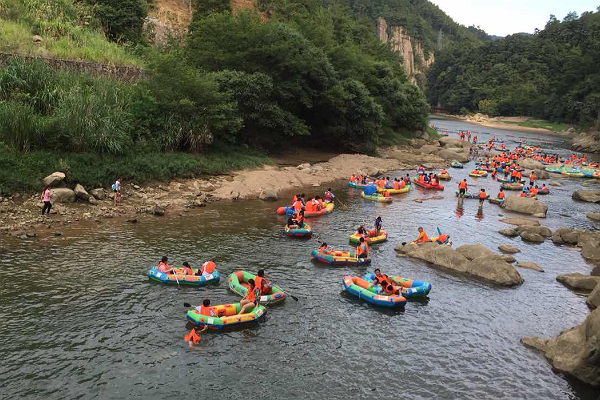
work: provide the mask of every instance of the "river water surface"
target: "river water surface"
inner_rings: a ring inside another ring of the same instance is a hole
[[[515,216],[487,203],[479,214],[476,201],[466,200],[460,209],[454,196],[457,180],[467,176],[469,169],[449,171],[454,178],[443,193],[444,200],[412,201],[439,194],[413,190],[390,205],[368,202],[342,182],[332,185],[339,199],[350,208],[309,221],[315,234],[311,240],[295,240],[282,236],[283,218],[275,216],[276,203],[249,201],[215,204],[179,217],[142,220],[139,224],[100,224],[74,228],[69,239],[2,243],[3,274],[0,289],[0,399],[110,399],[133,398],[156,399],[193,397],[208,398],[345,398],[398,397],[452,399],[567,398],[596,400],[598,391],[555,373],[542,355],[518,343],[525,336],[550,337],[583,321],[589,313],[584,300],[554,280],[559,273],[592,271],[578,253],[561,249],[548,241],[536,246],[498,235],[497,230],[507,227],[498,215]],[[348,236],[363,220],[370,224],[380,214],[390,241],[371,248],[373,265],[392,275],[400,275],[430,282],[433,287],[428,300],[409,301],[404,310],[377,309],[341,291],[342,276],[349,274],[362,274],[373,267],[329,267],[311,262],[310,252],[322,240],[337,248],[348,247]],[[525,284],[515,288],[503,288],[395,255],[395,244],[415,238],[420,225],[432,236],[437,227],[451,235],[455,246],[478,242],[494,250],[502,243],[512,243],[521,249],[516,259],[537,262],[546,273],[520,269]],[[227,275],[241,268],[253,271],[263,268],[269,278],[300,299],[269,308],[265,321],[255,327],[223,333],[204,332],[200,344],[190,349],[183,339],[187,331],[184,302],[197,304],[206,296],[215,304],[239,300],[227,288]],[[222,275],[221,285],[203,288],[181,288],[150,283],[145,273],[164,254],[172,264],[179,265],[186,260],[196,265],[213,256]],[[583,181],[560,179],[563,185],[544,198],[550,210],[543,224],[553,229],[563,225],[596,228],[583,214],[596,206],[573,202],[569,196]],[[508,142],[526,137],[528,142],[568,153],[562,140],[535,134],[495,130],[453,121],[431,120],[437,126],[492,133]],[[470,184],[496,193],[499,185],[488,178],[468,179]],[[303,189],[309,195],[319,194],[325,187]]]

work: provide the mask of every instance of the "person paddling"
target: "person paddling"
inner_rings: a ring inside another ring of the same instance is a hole
[[[168,258],[167,256],[163,256],[157,267],[157,269],[159,272],[168,273],[166,274],[173,273],[173,269],[168,264]]]
[[[261,295],[267,295],[271,293],[272,287],[272,283],[267,280],[264,276],[264,271],[265,270],[261,269],[257,271],[257,275],[254,279],[255,283],[255,285],[258,289]]]
[[[369,257],[369,247],[367,242],[366,242],[364,237],[360,237],[359,241],[359,245],[357,246],[356,255],[357,253],[357,258],[361,258],[365,259]]]

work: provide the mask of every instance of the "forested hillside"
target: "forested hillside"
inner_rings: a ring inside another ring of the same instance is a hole
[[[427,98],[431,104],[452,108],[483,112],[490,115],[524,115],[588,126],[597,122],[600,102],[600,12],[588,12],[579,17],[574,13],[569,14],[562,22],[552,16],[543,30],[537,32],[532,36],[517,34],[498,40],[485,42],[481,45],[465,43],[451,46],[446,50],[436,55],[436,62],[428,72]]]

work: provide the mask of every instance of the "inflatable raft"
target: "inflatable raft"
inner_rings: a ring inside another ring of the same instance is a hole
[[[454,168],[458,168],[462,169],[463,168],[463,164],[457,161],[452,161],[450,165]]]
[[[479,194],[466,193],[463,197],[463,198],[468,199],[479,199]],[[454,192],[456,193],[456,197],[459,197],[459,192]],[[485,199],[489,199],[489,194],[487,194],[485,198]]]
[[[415,184],[416,185],[425,189],[438,190],[444,190],[444,186],[440,185],[439,183],[436,185],[432,185],[428,183],[419,181],[419,180],[415,178],[413,181]]]
[[[353,265],[351,266],[371,264],[371,259],[367,258],[357,258],[354,256],[355,252],[339,251],[334,250],[323,253],[316,249],[311,252],[312,258],[322,263],[328,264],[333,266],[344,265]]]
[[[257,276],[248,272],[239,270],[229,275],[229,289],[242,297],[246,295],[249,287],[247,282],[251,279],[257,278],[255,277]],[[286,296],[282,289],[275,285],[271,285],[271,293],[265,295],[261,295],[260,299],[260,303],[265,305],[272,304],[285,300]]]
[[[477,170],[478,171],[473,171],[469,173],[469,176],[474,177],[487,177],[488,173],[487,171]]]
[[[441,174],[441,173],[437,175],[440,180],[451,180],[451,178],[449,174]]]
[[[375,236],[375,231],[370,231],[368,232],[369,236],[365,237],[365,241],[369,244],[378,244],[383,242],[387,240],[388,236],[387,232],[381,229],[380,234],[381,235]],[[356,233],[351,235],[350,234],[349,239],[350,243],[354,244],[358,244],[361,236]]]
[[[345,276],[342,281],[343,287],[349,293],[372,304],[387,307],[403,307],[406,303],[406,298],[399,295],[384,295],[375,293],[369,290],[368,288],[371,282],[356,276]]]
[[[372,201],[380,202],[385,203],[392,203],[393,199],[390,197],[385,197],[377,194],[373,195],[368,195],[363,192],[362,191],[361,195],[364,199]]]
[[[148,272],[148,276],[151,281],[154,281],[168,284],[198,286],[202,286],[213,283],[218,283],[220,279],[220,273],[215,269],[213,273],[207,276],[189,275],[183,274],[183,268],[174,268],[176,274],[169,274],[158,271],[157,266],[153,266]],[[192,267],[192,271],[196,274],[198,269]]]
[[[502,204],[504,200],[503,199],[493,198],[489,198],[489,202],[493,204],[501,205]]]
[[[305,237],[309,237],[312,235],[312,231],[309,225],[305,223],[303,227],[304,228],[292,228],[290,229],[286,224],[283,234],[290,237],[296,237],[300,238]]]
[[[306,209],[304,214],[305,218],[315,217],[328,214],[334,211],[334,202],[329,203],[323,203],[324,206],[325,207],[318,211],[306,211]],[[295,210],[290,206],[286,207],[279,207],[276,211],[278,215],[289,215],[293,214]]]
[[[538,190],[537,194],[540,195],[546,195],[550,193],[549,189],[547,186],[545,190],[543,189],[538,189]]]
[[[403,188],[399,189],[395,189],[386,187],[378,187],[377,190],[378,193],[382,193],[386,191],[388,191],[390,195],[398,194],[407,193],[410,191],[410,185],[408,185]]]
[[[406,292],[402,293],[402,296],[406,298],[419,297],[425,297],[430,293],[432,286],[430,283],[423,281],[419,281],[401,277],[394,277],[390,276],[391,281],[398,286],[406,289]],[[373,281],[375,277],[375,273],[368,273],[363,276],[363,279],[369,282]],[[376,285],[375,287],[379,294],[382,290],[381,285]]]
[[[263,305],[259,305],[247,313],[237,315],[241,308],[239,303],[219,305],[211,307],[217,315],[215,316],[207,316],[200,313],[198,308],[193,309],[188,311],[186,317],[188,321],[197,326],[208,326],[209,328],[222,330],[226,328],[247,325],[259,322],[266,314],[266,309]]]
[[[520,183],[504,183],[500,186],[505,190],[510,190],[519,191],[523,190],[524,185]]]
[[[360,184],[348,181],[347,184],[349,187],[357,189],[363,189],[368,186],[372,184],[369,182],[365,184]]]

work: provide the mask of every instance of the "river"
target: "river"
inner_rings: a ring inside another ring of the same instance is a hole
[[[455,180],[447,184],[443,200],[412,201],[425,195],[414,189],[390,205],[368,202],[341,181],[331,186],[348,211],[339,206],[333,214],[309,221],[315,233],[311,240],[296,240],[282,236],[283,218],[275,216],[276,203],[253,201],[215,203],[181,217],[142,220],[139,224],[95,224],[74,226],[69,239],[57,238],[22,243],[2,236],[3,282],[0,288],[0,391],[2,399],[110,399],[133,398],[156,399],[195,397],[210,398],[322,398],[335,399],[384,397],[487,399],[537,398],[552,399],[597,399],[598,391],[554,372],[544,356],[518,343],[525,336],[551,337],[583,321],[589,313],[585,300],[554,280],[557,274],[572,272],[590,273],[592,269],[578,253],[558,248],[550,241],[535,246],[501,236],[497,231],[509,226],[499,222],[499,214],[512,215],[489,203],[478,216],[476,201],[465,200],[460,210],[454,195],[457,180],[467,176],[469,169],[449,171]],[[433,287],[428,300],[409,301],[404,310],[377,309],[341,291],[342,276],[349,274],[362,274],[373,267],[330,267],[312,262],[309,253],[322,240],[337,248],[348,247],[348,236],[363,219],[369,224],[380,214],[390,241],[371,248],[373,264],[389,274],[429,281]],[[432,236],[437,227],[451,234],[455,247],[467,243],[481,243],[494,250],[502,243],[513,243],[523,251],[515,256],[519,260],[537,262],[546,272],[518,269],[526,282],[517,288],[502,288],[458,274],[443,271],[416,260],[396,257],[395,244],[415,238],[420,225]],[[200,344],[191,348],[182,340],[187,331],[184,302],[197,304],[206,296],[215,304],[239,300],[227,288],[227,275],[241,268],[250,270],[265,269],[267,277],[298,298],[269,308],[265,322],[251,328],[223,333],[204,332]],[[145,273],[163,255],[168,255],[171,263],[179,266],[184,260],[196,265],[213,256],[222,275],[221,285],[196,289],[150,283]],[[544,198],[550,210],[543,224],[553,229],[562,226],[597,227],[583,215],[593,206],[573,202],[569,196],[583,181],[562,179],[563,185]],[[536,134],[496,130],[454,121],[431,120],[435,125],[491,133],[508,141],[525,136],[530,143],[566,152],[563,140]],[[489,178],[468,181],[495,193],[500,186]],[[303,189],[308,194],[319,194],[325,187]],[[291,198],[292,192],[281,194],[280,199]]]

